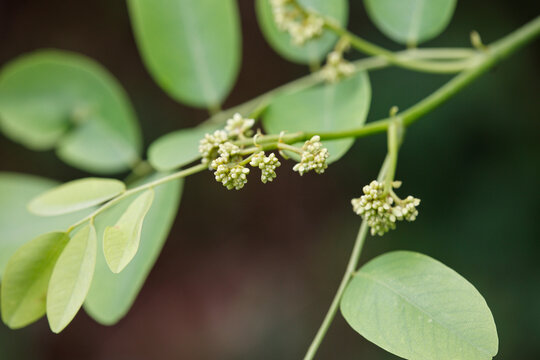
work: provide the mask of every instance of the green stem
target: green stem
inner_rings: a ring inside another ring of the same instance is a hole
[[[432,73],[454,73],[464,70],[472,65],[471,59],[447,61],[448,62],[436,62],[411,59],[404,59],[397,54],[379,46],[371,43],[351,33],[333,21],[325,20],[325,27],[332,31],[343,38],[347,39],[354,48],[366,54],[376,56],[381,56],[391,64],[408,69],[418,71]],[[414,48],[407,51],[412,52],[419,50]]]
[[[346,288],[358,265],[360,256],[368,231],[367,223],[363,221],[360,227],[351,255],[344,275],[327,313],[303,360],[309,360],[313,359],[332,322],[338,310],[341,298]]]
[[[389,164],[386,172],[384,178],[384,182],[385,192],[389,193],[392,188],[392,183],[394,180],[398,157],[399,147],[398,130],[399,122],[398,124],[399,118],[394,118],[388,128],[387,135]]]
[[[272,98],[279,94],[286,93],[294,93],[313,86],[324,81],[319,72],[315,72],[269,91],[244,103],[212,115],[204,124],[213,123],[222,123],[236,112],[243,114],[250,114],[250,117],[256,118],[260,115]],[[427,48],[425,49],[413,49],[396,52],[394,56],[403,61],[410,61],[416,59],[458,59],[466,61],[478,53],[472,49],[464,48]],[[393,65],[382,56],[374,56],[352,62],[358,71],[365,71],[382,69]],[[459,72],[464,68],[456,68],[454,72]],[[440,63],[439,61],[434,63]]]

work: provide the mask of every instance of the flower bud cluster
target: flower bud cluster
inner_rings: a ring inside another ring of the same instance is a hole
[[[208,164],[217,156],[217,152],[220,145],[226,142],[229,138],[227,132],[223,130],[217,130],[211,134],[205,134],[204,138],[199,142],[199,152],[201,155],[203,164]]]
[[[243,118],[240,114],[236,113],[231,119],[228,119],[224,130],[217,130],[211,134],[206,134],[199,144],[199,150],[204,164],[210,164],[218,155],[218,150],[222,144],[232,141],[244,136],[249,136],[252,131],[251,129],[255,123],[254,119]]]
[[[335,50],[328,54],[326,63],[321,70],[321,75],[327,82],[332,83],[338,82],[340,80],[351,75],[355,72],[355,66],[343,58],[343,52]]]
[[[224,130],[228,133],[229,137],[236,137],[249,136],[253,134],[251,129],[255,123],[255,119],[247,119],[242,117],[239,113],[235,113],[231,119],[228,119]]]
[[[281,165],[281,164],[273,152],[269,156],[265,156],[265,153],[262,151],[253,156],[249,164],[253,167],[258,167],[261,171],[261,181],[264,183],[271,182],[275,177],[276,179],[276,174],[275,169]]]
[[[363,191],[364,195],[351,201],[354,211],[366,221],[370,229],[372,235],[377,235],[381,236],[390,230],[395,229],[397,221],[414,221],[418,214],[416,207],[420,204],[420,200],[411,196],[403,200],[399,199],[394,193],[392,189],[386,192],[384,184],[374,180],[368,185],[364,186]],[[392,187],[396,188],[400,186],[400,182],[396,181],[392,183]]]
[[[317,15],[312,13],[307,14],[299,9],[294,0],[270,0],[275,23],[280,31],[287,31],[291,36],[293,44],[300,46],[304,44],[311,39],[319,36],[323,33],[324,19]]]
[[[306,141],[302,148],[301,161],[293,167],[293,171],[297,171],[301,175],[312,170],[319,174],[323,173],[328,166],[327,163],[327,159],[329,156],[328,150],[322,146],[322,144],[320,141],[320,137],[316,135],[311,138],[310,140]]]

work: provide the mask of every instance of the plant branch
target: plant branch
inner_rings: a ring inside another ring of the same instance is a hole
[[[90,214],[69,227],[68,232],[89,220],[93,220],[98,215],[127,197],[134,194],[177,179],[183,178],[202,171],[208,169],[208,165],[204,164],[199,164],[186,169],[176,172],[153,181],[128,190],[107,202]]]
[[[352,47],[368,55],[379,56],[383,58],[391,64],[397,66],[412,70],[431,73],[456,73],[471,67],[473,63],[472,58],[468,58],[443,62],[441,61],[424,61],[411,58],[401,57],[396,53],[369,42],[343,28],[338,24],[331,20],[325,19],[325,27],[343,38],[348,40]],[[410,52],[414,53],[415,49],[411,49]]]
[[[341,298],[346,288],[358,265],[359,260],[363,245],[367,236],[368,230],[367,222],[363,221],[360,227],[351,255],[344,275],[327,313],[323,321],[304,358],[304,360],[309,360],[313,359],[332,322],[338,310]]]

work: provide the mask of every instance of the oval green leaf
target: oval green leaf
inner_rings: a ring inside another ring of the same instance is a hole
[[[369,16],[382,33],[399,43],[406,44],[414,46],[437,36],[446,28],[450,21],[456,5],[456,0],[364,0],[365,5]]]
[[[4,172],[0,172],[0,278],[9,258],[10,258],[20,246],[42,234],[53,231],[63,231],[76,221],[86,216],[91,209],[87,209],[80,212],[59,216],[47,217],[43,217],[32,214],[28,211],[27,204],[35,197],[59,185],[57,182],[47,179],[29,175]]]
[[[128,0],[130,15],[138,46],[146,65],[156,82],[171,96],[180,102],[199,107],[214,106],[220,104],[229,92],[238,74],[241,56],[241,36],[238,12],[235,0],[152,0]]]
[[[275,24],[269,0],[256,0],[256,11],[259,24],[265,38],[275,51],[285,58],[293,62],[306,64],[321,62],[337,40],[337,36],[329,31],[324,31],[323,35],[316,39],[312,39],[302,46],[297,46],[292,43],[290,35],[286,32],[279,30]],[[346,26],[348,14],[348,0],[300,0],[299,3],[306,7],[314,10],[325,16],[333,19],[339,24],[344,27]]]
[[[105,228],[103,239],[103,248],[106,261],[112,272],[118,273],[126,267],[136,254],[139,247],[141,232],[144,218],[151,206],[154,196],[154,192],[151,188],[137,197],[129,206],[114,226],[109,226]]]
[[[176,169],[188,164],[199,158],[200,154],[198,150],[199,143],[206,133],[210,133],[224,126],[221,124],[209,124],[188,129],[184,129],[169,133],[156,140],[149,148],[148,155],[150,164],[155,168],[161,171],[167,171]]]
[[[114,179],[92,178],[84,178],[65,183],[42,194],[32,200],[28,205],[31,212],[42,216],[48,216],[64,214],[88,208],[97,205],[118,195],[125,190],[125,186],[123,182]]]
[[[479,360],[491,359],[498,352],[498,339],[495,323],[489,308],[481,294],[465,279],[453,270],[441,263],[423,254],[405,251],[396,251],[379,256],[365,265],[354,275],[345,292],[341,301],[341,312],[351,327],[371,342],[396,355],[410,360],[429,360],[434,359],[447,360],[456,359]]]
[[[22,246],[10,259],[7,265],[1,286],[1,309],[3,322],[12,329],[21,328],[41,318],[46,313],[46,296],[50,277],[57,260],[69,239],[68,234],[61,232],[52,232],[40,236]]]
[[[151,207],[146,216],[141,234],[140,246],[134,258],[121,273],[117,274],[112,273],[103,256],[98,256],[95,274],[90,290],[84,305],[85,309],[90,316],[100,323],[106,325],[111,325],[119,321],[130,309],[160,253],[175,218],[179,206],[183,181],[178,179],[155,188],[155,197]],[[135,196],[130,196],[96,218],[96,228],[99,236],[103,236],[104,230],[108,225],[113,224],[121,217]],[[149,182],[157,179],[165,174],[157,174],[147,178],[144,182]],[[133,186],[142,185],[142,181]]]
[[[70,323],[77,313],[82,305],[90,287],[96,262],[97,243],[96,232],[93,225],[86,225],[77,232],[69,242],[58,259],[51,276],[48,288],[46,308],[47,316],[51,330],[56,333],[60,332]]]
[[[371,88],[367,73],[359,72],[354,75],[336,84],[323,84],[319,86],[291,94],[284,94],[277,97],[263,115],[263,124],[268,133],[278,134],[282,131],[289,133],[300,131],[318,132],[346,130],[362,126],[366,120],[371,100]],[[335,161],[345,154],[354,142],[353,138],[322,142],[330,153],[329,162]]]
[[[18,58],[4,66],[0,73],[0,130],[12,139],[32,149],[45,150],[56,147],[59,157],[70,165],[88,171],[99,173],[112,173],[126,170],[139,159],[141,144],[140,133],[133,109],[123,89],[114,77],[103,67],[87,57],[64,51],[39,51]]]

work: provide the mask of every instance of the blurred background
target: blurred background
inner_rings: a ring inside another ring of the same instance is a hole
[[[58,336],[51,333],[45,320],[15,332],[0,324],[0,359],[132,359],[301,359],[317,329],[340,281],[361,220],[351,211],[350,199],[359,195],[362,186],[375,178],[386,151],[385,135],[360,139],[343,159],[331,166],[324,176],[298,176],[287,169],[292,163],[282,167],[277,180],[267,186],[252,180],[243,191],[227,191],[206,172],[187,179],[179,214],[162,253],[128,316],[113,327],[98,325],[81,311],[72,324]],[[399,193],[422,198],[419,218],[382,238],[369,238],[362,256],[362,263],[386,251],[404,249],[426,253],[453,268],[470,281],[484,295],[494,315],[500,339],[499,359],[540,359],[540,191],[540,118],[537,104],[540,96],[540,49],[536,41],[507,60],[409,129],[400,156],[397,177],[405,182]],[[196,125],[207,118],[207,113],[173,102],[151,79],[138,54],[124,1],[0,0],[0,66],[21,54],[41,48],[56,48],[80,52],[100,62],[118,78],[133,102],[143,130],[145,146],[167,132]],[[243,65],[236,85],[225,106],[233,106],[309,72],[307,68],[284,61],[267,45],[258,28],[252,1],[240,0],[243,35]],[[540,14],[538,1],[460,1],[448,30],[424,46],[468,46],[470,30],[477,30],[488,44]],[[373,100],[368,121],[384,117],[392,105],[407,108],[447,81],[449,77],[389,69],[371,73]],[[89,175],[62,163],[52,152],[32,152],[0,135],[0,170],[40,175],[64,181]],[[398,359],[358,336],[338,314],[320,350],[318,359]],[[360,1],[352,1],[348,28],[368,39],[394,50],[400,49],[372,26]]]

